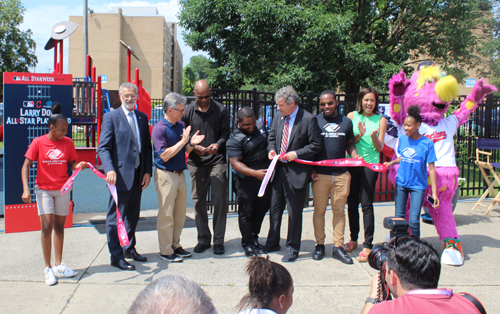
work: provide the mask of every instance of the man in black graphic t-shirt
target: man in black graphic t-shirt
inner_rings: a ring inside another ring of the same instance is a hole
[[[333,216],[333,238],[334,246],[332,257],[346,264],[353,264],[352,259],[348,256],[343,247],[345,223],[345,217],[344,208],[349,194],[350,180],[350,175],[345,167],[337,167],[315,166],[312,176],[312,189],[314,201],[314,206],[313,223],[315,236],[317,244],[311,258],[317,260],[321,260],[325,254],[325,213],[329,197],[330,197]],[[335,97],[335,93],[330,90],[324,90],[320,96],[320,106],[322,110],[322,114],[318,115],[317,119],[323,141],[323,148],[316,156],[316,160],[338,159],[346,157],[346,149],[353,158],[359,158],[353,142],[353,129],[351,120],[337,112],[338,101]]]

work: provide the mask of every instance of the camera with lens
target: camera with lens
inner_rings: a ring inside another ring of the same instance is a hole
[[[381,301],[389,300],[392,299],[388,286],[385,279],[385,270],[388,253],[389,249],[387,242],[380,246],[375,246],[370,253],[368,258],[368,262],[370,266],[374,269],[379,271],[379,280],[378,299]],[[401,218],[393,217],[385,217],[383,222],[384,228],[385,228],[390,230],[390,239],[400,236],[405,236],[409,235],[408,231],[409,227],[409,223],[405,220]]]

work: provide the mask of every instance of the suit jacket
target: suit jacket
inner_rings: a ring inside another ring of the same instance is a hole
[[[298,159],[314,160],[314,156],[322,150],[323,146],[323,142],[320,134],[321,131],[318,125],[316,117],[303,109],[299,108],[293,126],[291,134],[289,135],[287,152],[296,151]],[[294,188],[299,189],[305,188],[312,173],[313,167],[309,165],[300,164],[295,162],[289,162],[284,169],[287,177],[287,181],[291,183]],[[269,135],[268,140],[268,152],[273,150],[279,154],[282,140],[282,136],[284,125],[284,120],[279,110],[275,115]]]
[[[133,133],[126,115],[121,107],[104,115],[101,130],[98,152],[105,173],[112,170],[116,172],[117,176],[116,181],[116,187],[118,191],[130,191],[134,183],[136,152],[137,147],[133,138]],[[141,182],[145,173],[152,174],[152,148],[147,115],[137,110],[134,110],[136,116],[139,129],[141,145],[140,162],[140,178]]]

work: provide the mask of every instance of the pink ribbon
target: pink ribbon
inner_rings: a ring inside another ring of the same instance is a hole
[[[118,201],[116,186],[113,184],[107,183],[108,188],[115,202],[116,207],[117,221],[117,230],[120,243],[121,246],[126,246],[130,244],[128,236],[122,217],[120,213],[117,205]],[[72,185],[76,176],[80,172],[81,168],[77,168],[64,185],[61,189],[62,194],[66,193]],[[90,168],[92,172],[102,179],[106,179],[105,175],[94,167],[91,163],[87,162],[88,167]]]
[[[372,164],[368,163],[362,159],[348,158],[341,159],[336,159],[317,161],[310,161],[299,159],[293,160],[298,163],[310,165],[320,166],[341,167],[358,167],[363,166],[377,172],[385,172],[390,168],[382,164]],[[266,188],[273,173],[278,159],[283,160],[284,158],[284,154],[279,155],[275,155],[273,158],[271,163],[268,168],[259,190],[258,197],[262,197],[265,193]]]
[[[63,195],[70,189],[73,184],[75,178],[82,168],[78,167],[69,178],[66,182],[61,189],[61,195]]]
[[[317,161],[309,161],[298,159],[293,160],[298,163],[319,166],[343,167],[356,167],[363,166],[368,168],[376,172],[385,172],[390,168],[383,164],[371,164],[361,159],[351,158],[344,158],[342,159],[336,159]]]

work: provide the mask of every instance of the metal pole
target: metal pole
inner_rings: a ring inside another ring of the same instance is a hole
[[[83,56],[84,64],[83,71],[84,75],[86,74],[87,70],[87,65],[88,45],[88,25],[87,20],[88,4],[88,0],[83,0],[83,25],[84,23],[83,36],[84,41],[83,44]]]

